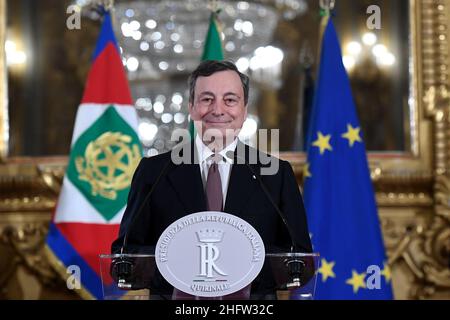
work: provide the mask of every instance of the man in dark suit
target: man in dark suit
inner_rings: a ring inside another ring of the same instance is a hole
[[[237,136],[246,118],[249,87],[249,78],[240,72],[233,63],[225,61],[204,61],[190,76],[190,88],[189,112],[196,125],[197,135],[195,139],[177,150],[142,160],[136,170],[132,181],[127,207],[122,220],[118,239],[112,245],[112,252],[120,252],[125,235],[128,231],[127,252],[153,252],[159,237],[170,224],[188,214],[209,210],[222,211],[238,216],[249,222],[261,235],[267,252],[290,250],[293,242],[298,252],[312,252],[302,198],[292,169],[289,163],[264,154],[240,142]],[[275,284],[269,265],[266,261],[262,271],[252,285],[252,293],[266,295],[274,292]],[[273,175],[261,174],[268,163],[279,161],[278,170]],[[162,279],[154,290],[161,293],[170,293],[171,287]],[[174,155],[182,155],[189,150],[189,161],[179,164],[174,159]],[[292,241],[287,228],[276,207],[283,213],[292,235]],[[150,199],[143,204],[144,200],[154,186]],[[261,182],[266,187],[269,195],[265,194]],[[140,211],[138,218],[134,217]],[[261,158],[265,159],[263,164]]]

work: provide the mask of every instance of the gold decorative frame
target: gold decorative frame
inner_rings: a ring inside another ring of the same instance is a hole
[[[450,51],[450,0],[410,0],[412,54],[414,63],[412,79],[413,97],[415,105],[411,127],[413,131],[411,152],[383,154],[369,154],[371,173],[375,188],[384,238],[391,267],[395,298],[401,299],[450,298],[450,272],[448,266],[450,255]],[[0,254],[0,287],[4,288],[0,298],[27,298],[78,297],[72,292],[68,292],[64,283],[49,266],[43,251],[43,243],[64,172],[67,157],[31,158],[7,158],[7,115],[6,111],[7,93],[5,56],[2,49],[0,56],[0,188]],[[299,182],[303,180],[302,169],[305,160],[304,155],[296,153],[282,153],[281,156],[292,163]],[[0,0],[0,41],[5,42],[6,0]]]
[[[7,98],[7,73],[6,58],[4,52],[5,50],[3,49],[0,54],[0,161],[6,158],[7,154],[8,137],[7,136],[8,127]],[[6,41],[6,0],[0,0],[0,43],[4,44]]]

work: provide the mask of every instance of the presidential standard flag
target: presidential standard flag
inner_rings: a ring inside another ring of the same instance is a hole
[[[208,60],[223,60],[224,58],[222,42],[220,34],[221,34],[218,24],[218,11],[214,12],[211,12],[209,25],[207,35],[206,35],[204,48],[201,60],[203,61]],[[189,126],[190,137],[195,137],[196,133],[195,128],[193,121],[190,121]]]
[[[391,299],[390,271],[386,263],[386,257],[377,213],[377,209],[366,156],[364,144],[347,74],[342,62],[341,51],[336,31],[330,18],[322,40],[321,59],[314,106],[311,120],[308,147],[308,161],[304,169],[305,184],[304,189],[304,199],[308,217],[309,228],[315,252],[319,252],[321,256],[321,264],[318,275],[315,299]]]
[[[117,237],[120,223],[125,207],[132,175],[143,154],[136,130],[138,122],[116,40],[113,32],[110,14],[106,11],[94,54],[83,97],[76,116],[69,160],[62,187],[47,238],[47,252],[54,266],[66,280],[69,275],[66,270],[70,266],[72,271],[79,267],[82,289],[76,290],[84,298],[102,299],[102,288],[100,274],[99,253],[110,253],[112,241]]]

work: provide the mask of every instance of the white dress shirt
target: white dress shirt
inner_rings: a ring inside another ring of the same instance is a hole
[[[237,137],[234,141],[221,151],[218,153],[223,157],[218,163],[218,169],[220,174],[221,180],[223,199],[223,208],[225,207],[225,203],[231,170],[231,167],[233,163],[233,159],[227,156],[227,152],[232,151],[234,154],[237,144],[238,140]],[[203,143],[198,134],[195,140],[201,174],[204,188],[205,190],[209,168],[212,162],[211,155],[215,154]]]

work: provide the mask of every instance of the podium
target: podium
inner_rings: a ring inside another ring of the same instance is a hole
[[[100,257],[101,275],[103,290],[103,296],[105,300],[228,300],[238,300],[259,299],[259,295],[251,296],[251,285],[232,294],[211,299],[198,297],[175,289],[171,292],[162,293],[157,291],[162,279],[157,267],[154,254],[102,254]],[[265,253],[265,262],[276,284],[275,290],[279,299],[302,300],[310,300],[314,299],[317,274],[319,267],[319,254],[293,253]]]

